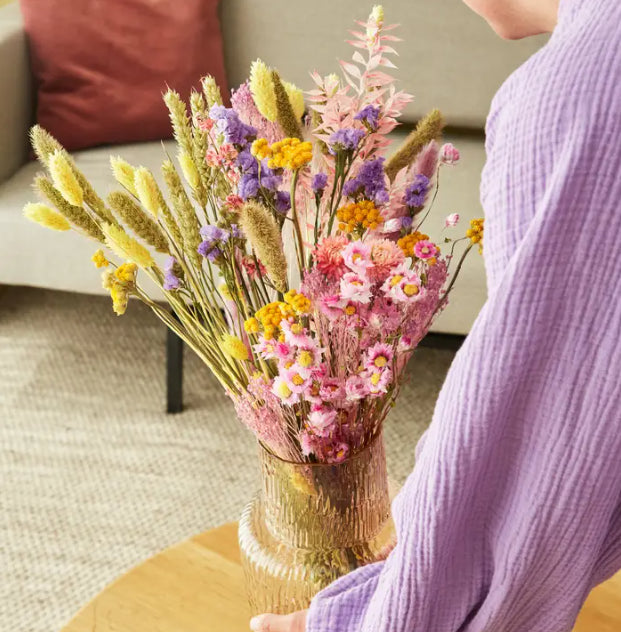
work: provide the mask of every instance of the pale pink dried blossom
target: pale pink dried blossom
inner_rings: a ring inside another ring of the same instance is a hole
[[[392,272],[386,280],[382,287],[387,296],[400,303],[418,301],[424,296],[424,290],[421,279],[415,271],[410,269],[403,265]]]
[[[348,268],[362,277],[366,276],[367,270],[373,265],[371,261],[371,247],[358,240],[349,243],[342,251],[343,260]]]
[[[368,388],[370,396],[378,396],[387,392],[389,387],[393,380],[392,370],[387,368],[382,370],[375,368],[369,368],[362,373],[361,377],[367,381]]]
[[[315,406],[308,415],[307,427],[314,433],[319,436],[328,436],[335,425],[337,417],[337,411],[323,406]]]
[[[285,319],[281,321],[280,326],[284,334],[285,342],[296,347],[311,348],[316,344],[313,339],[308,333],[307,329],[302,326],[301,324],[294,321]]]
[[[414,163],[413,172],[425,175],[430,180],[432,180],[436,173],[438,167],[439,153],[439,148],[437,143],[434,139],[420,151]]]
[[[346,268],[342,251],[349,242],[346,236],[340,235],[335,236],[329,236],[320,241],[315,249],[314,256],[317,268],[325,275],[334,280],[340,279],[346,271]]]
[[[330,320],[333,320],[343,315],[343,308],[344,304],[339,295],[324,295],[318,299],[317,304],[320,312]]]
[[[353,401],[362,399],[369,394],[369,387],[367,381],[360,374],[355,374],[348,377],[345,383],[346,400]]]
[[[453,227],[457,225],[460,219],[460,215],[457,213],[453,213],[448,215],[445,219],[445,227]]]
[[[340,295],[343,300],[351,302],[366,304],[370,302],[372,297],[371,285],[368,279],[354,272],[348,272],[342,276],[340,287]]]
[[[219,155],[217,151],[213,148],[209,148],[206,152],[205,156],[205,160],[208,166],[213,168],[217,168],[221,166],[221,160]]]
[[[373,267],[369,270],[369,275],[372,281],[377,282],[384,281],[392,269],[402,264],[404,260],[404,253],[393,241],[386,239],[381,239],[371,243],[371,259],[373,263]]]
[[[331,402],[345,398],[345,389],[343,379],[332,377],[328,377],[321,380],[320,391],[320,396],[326,401]]]
[[[442,147],[440,151],[440,160],[442,165],[452,166],[456,164],[460,159],[460,154],[459,150],[450,143],[445,143]]]

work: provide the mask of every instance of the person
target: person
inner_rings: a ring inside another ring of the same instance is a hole
[[[485,253],[488,299],[452,365],[438,399],[431,426],[417,447],[417,464],[392,506],[399,542],[386,561],[363,567],[338,580],[315,597],[308,611],[286,616],[263,615],[252,620],[251,629],[275,632],[569,632],[590,590],[621,569],[621,176],[621,41],[621,1],[605,0],[466,0],[502,37],[514,39],[550,30],[550,41],[507,79],[493,100],[486,128],[487,162],[482,176],[481,197],[486,217]]]

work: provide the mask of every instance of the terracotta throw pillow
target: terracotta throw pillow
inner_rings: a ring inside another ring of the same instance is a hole
[[[60,0],[20,0],[29,39],[33,71],[37,88],[37,121],[69,149],[73,150],[103,144],[115,144],[167,138],[171,136],[167,110],[162,100],[162,94],[169,85],[187,99],[191,86],[200,87],[200,78],[206,74],[214,75],[222,87],[226,89],[221,32],[217,12],[218,0]]]

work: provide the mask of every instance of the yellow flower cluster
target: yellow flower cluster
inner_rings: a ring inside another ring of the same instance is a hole
[[[258,320],[264,330],[264,335],[266,339],[272,339],[276,337],[279,332],[279,327],[282,320],[294,315],[294,310],[288,303],[275,301],[264,306],[256,312],[254,320]],[[247,331],[253,328],[259,329],[252,319],[248,319],[244,325]]]
[[[109,262],[105,256],[103,250],[98,249],[94,254],[91,259],[97,268],[104,268],[108,266]]]
[[[349,233],[356,231],[362,232],[367,229],[375,230],[383,222],[383,218],[372,201],[365,200],[358,202],[349,204],[338,209],[337,216],[340,230]]]
[[[242,340],[235,336],[226,333],[221,336],[221,346],[223,351],[232,358],[242,361],[248,360],[249,356],[248,349]]]
[[[466,232],[466,237],[470,238],[471,242],[474,244],[479,244],[479,253],[482,253],[482,249],[483,243],[482,243],[484,231],[484,218],[478,218],[470,221],[470,228]]]
[[[284,299],[287,304],[290,305],[297,314],[305,314],[309,313],[311,305],[311,301],[302,293],[298,293],[295,289],[291,289],[284,295]]]
[[[420,232],[416,231],[407,235],[403,237],[398,240],[397,244],[401,249],[406,257],[412,257],[414,253],[414,247],[419,241],[428,240],[429,236]]]
[[[307,141],[301,141],[297,138],[286,138],[270,145],[266,139],[262,138],[254,141],[251,148],[251,153],[260,160],[268,158],[268,166],[272,169],[282,168],[294,171],[300,169],[312,161],[312,144]]]
[[[124,314],[127,308],[130,294],[135,285],[137,270],[137,265],[133,263],[125,263],[120,266],[113,272],[109,271],[105,271],[103,275],[103,287],[110,292],[113,303],[113,310],[118,315]]]

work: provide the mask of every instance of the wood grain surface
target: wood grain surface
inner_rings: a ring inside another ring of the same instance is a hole
[[[248,632],[249,609],[246,601],[237,543],[237,524],[230,523],[192,538],[157,555],[138,566],[114,582],[82,609],[61,632]],[[621,632],[621,573],[592,592],[579,618],[574,632]]]

